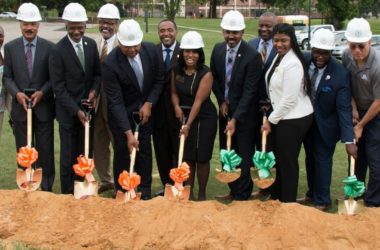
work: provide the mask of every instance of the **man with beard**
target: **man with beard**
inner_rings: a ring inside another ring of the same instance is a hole
[[[348,23],[345,35],[349,43],[349,48],[343,53],[343,63],[351,73],[352,81],[353,109],[354,129],[355,137],[358,143],[358,156],[355,168],[355,174],[359,181],[365,181],[367,169],[369,165],[369,177],[367,189],[364,195],[364,201],[366,206],[373,207],[380,207],[380,113],[380,73],[379,69],[380,61],[380,52],[371,47],[372,32],[368,21],[362,18],[354,18]]]
[[[254,48],[261,56],[264,66],[260,81],[259,88],[259,99],[261,102],[260,106],[266,104],[270,106],[269,102],[265,84],[265,75],[273,60],[277,53],[275,48],[273,47],[272,36],[272,32],[273,28],[277,23],[277,19],[276,15],[270,12],[265,12],[260,16],[258,26],[259,26],[258,33],[259,37],[249,40],[248,44]],[[266,190],[260,190],[251,194],[255,198],[262,197],[265,199],[269,198],[269,192]],[[261,150],[261,135],[260,126],[258,126],[256,132],[257,136],[256,145],[256,150]],[[259,120],[261,121],[263,117],[263,113],[259,111]]]
[[[114,185],[111,170],[111,155],[110,146],[112,139],[112,135],[107,123],[108,120],[107,115],[107,102],[103,85],[101,82],[100,92],[98,97],[94,128],[94,155],[95,167],[100,179],[100,184],[98,192],[99,194],[109,190],[114,190]],[[107,56],[118,44],[116,37],[117,26],[120,16],[118,8],[114,5],[110,3],[107,3],[100,8],[98,14],[99,31],[102,36],[96,40],[98,51],[100,55],[100,61],[102,64]]]
[[[238,155],[242,157],[242,162],[239,167],[241,168],[241,176],[236,181],[229,183],[230,193],[225,195],[215,197],[219,199],[240,200],[246,200],[250,198],[253,186],[250,173],[250,168],[252,164],[252,157],[254,153],[255,135],[255,130],[260,123],[258,121],[258,91],[259,83],[262,73],[263,64],[259,53],[252,48],[242,39],[245,27],[244,18],[240,12],[233,10],[227,12],[223,17],[221,25],[225,42],[216,44],[212,52],[210,67],[214,77],[213,90],[219,105],[219,140],[221,149],[226,148],[226,134],[228,130],[232,135],[232,147]]]
[[[336,59],[330,55],[335,45],[335,39],[334,35],[330,30],[324,29],[319,29],[314,34],[311,41],[311,53],[305,54],[307,64],[312,87],[311,99],[313,104],[314,112],[314,121],[312,127],[304,140],[304,144],[306,156],[306,165],[308,185],[308,191],[305,198],[300,202],[313,202],[316,208],[322,210],[328,209],[331,205],[330,189],[332,173],[332,162],[336,144],[339,139],[345,144],[347,155],[353,155],[356,159],[356,153],[357,149],[354,143],[352,119],[350,77],[348,70],[343,67]]]
[[[179,124],[178,119],[175,118],[174,109],[171,100],[171,93],[170,88],[172,67],[177,64],[177,58],[179,51],[179,44],[176,40],[177,32],[177,28],[176,24],[173,20],[165,19],[158,24],[158,34],[161,42],[156,45],[160,60],[165,66],[165,85],[157,103],[153,110],[153,141],[158,169],[163,186],[168,183],[172,184],[173,183],[169,176],[170,169],[176,166],[176,155],[178,143],[178,134]],[[163,189],[154,194],[157,195],[164,195]]]
[[[81,101],[86,100],[94,106],[96,105],[96,99],[100,84],[100,70],[99,55],[97,50],[96,43],[93,39],[84,36],[87,18],[86,11],[83,6],[77,3],[70,3],[65,8],[62,17],[65,22],[67,35],[54,45],[49,60],[49,64],[50,74],[56,99],[56,111],[59,128],[61,146],[60,157],[61,191],[64,194],[73,193],[74,181],[74,175],[73,166],[76,162],[79,155],[84,155],[84,127],[85,123],[88,119],[81,107]],[[92,144],[90,144],[89,156],[91,159],[92,151]],[[90,142],[94,130],[90,128]]]
[[[22,36],[6,44],[4,50],[4,75],[3,80],[6,87],[13,99],[12,103],[11,118],[13,121],[13,126],[17,150],[22,147],[27,145],[27,106],[29,101],[32,101],[33,115],[33,128],[32,135],[35,147],[39,154],[36,165],[42,167],[43,173],[41,187],[43,191],[52,191],[53,184],[55,176],[54,155],[54,99],[51,82],[49,75],[48,64],[49,54],[53,44],[37,35],[41,18],[38,7],[31,3],[24,3],[19,7],[17,15],[20,25]],[[29,96],[23,91],[26,89],[35,89],[35,92]]]

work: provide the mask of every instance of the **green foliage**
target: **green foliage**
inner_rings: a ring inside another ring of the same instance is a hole
[[[164,10],[165,14],[168,19],[174,20],[176,15],[180,10],[180,6],[181,0],[170,0],[166,1],[166,0],[164,2]]]

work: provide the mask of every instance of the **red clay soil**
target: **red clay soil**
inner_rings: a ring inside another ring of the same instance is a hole
[[[0,190],[0,245],[11,246],[16,242],[21,242],[30,247],[41,249],[232,249],[346,249],[354,248],[363,249],[380,249],[380,209],[367,209],[359,215],[348,216],[323,213],[313,208],[295,204],[284,204],[274,201],[262,202],[258,201],[236,202],[226,205],[213,201],[200,202],[182,201],[169,201],[161,197],[146,201],[119,203],[111,199],[95,197],[84,200],[76,200],[70,195],[60,195],[37,191],[29,193],[17,190]]]

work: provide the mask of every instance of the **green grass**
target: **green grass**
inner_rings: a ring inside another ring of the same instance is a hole
[[[16,173],[16,151],[14,138],[10,128],[7,122],[8,116],[7,114],[4,121],[0,144],[0,189],[16,189],[15,177]],[[204,39],[205,45],[206,63],[208,64],[212,48],[215,43],[223,40],[220,28],[220,19],[175,19],[179,28],[178,41],[186,31],[194,29],[199,31]],[[333,200],[343,196],[343,186],[342,181],[345,177],[347,173],[347,156],[344,149],[344,145],[338,143],[334,159],[333,172],[333,180],[331,190]],[[218,158],[219,150],[219,142],[217,137],[211,162],[211,172],[207,189],[208,199],[212,199],[217,194],[222,194],[228,192],[228,186],[216,181],[214,175],[214,169],[220,165]],[[59,152],[60,148],[59,143],[58,126],[55,122],[55,151],[56,173],[56,180],[53,189],[55,193],[60,193],[59,180]],[[154,18],[149,20],[148,28],[150,32],[144,34],[144,40],[156,43],[159,41],[157,34],[157,25],[160,19]],[[299,196],[303,196],[307,189],[303,153],[301,153],[299,160],[300,163]],[[257,19],[250,19],[246,21],[247,27],[245,33],[245,39],[249,41],[257,32]],[[154,166],[152,194],[160,189],[161,185],[157,171],[155,161]],[[380,33],[380,26],[378,20],[369,20],[373,29],[373,33]],[[140,23],[143,30],[145,31],[145,24],[142,19],[137,19]],[[97,32],[97,28],[95,27],[87,30],[87,32]],[[104,195],[110,197],[110,191]]]

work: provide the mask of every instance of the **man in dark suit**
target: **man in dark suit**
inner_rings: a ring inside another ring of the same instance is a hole
[[[179,44],[176,40],[177,30],[176,24],[173,20],[165,19],[158,24],[158,34],[161,42],[156,46],[160,60],[165,66],[165,85],[156,105],[153,110],[153,140],[157,164],[157,166],[163,186],[168,183],[172,184],[173,183],[169,176],[170,169],[176,166],[176,155],[178,143],[178,135],[179,123],[175,116],[173,106],[171,100],[171,69],[177,64],[177,56],[179,52]],[[164,195],[163,189],[157,192],[156,195]]]
[[[152,152],[150,139],[152,132],[151,112],[152,108],[157,102],[164,83],[164,69],[156,48],[154,44],[142,42],[143,37],[143,33],[138,23],[131,19],[123,21],[120,25],[117,35],[119,43],[119,47],[114,49],[108,56],[102,66],[102,77],[108,102],[108,121],[114,140],[114,176],[115,186],[118,190],[122,190],[118,180],[120,174],[124,169],[129,170],[130,157],[129,154],[134,147],[138,149],[135,167],[136,172],[141,176],[141,183],[138,188],[141,193],[141,199],[145,200],[150,199],[151,195],[152,173]],[[135,123],[139,123],[140,125],[138,141],[134,137]],[[137,111],[139,115],[138,119],[134,118],[132,113]]]
[[[77,3],[71,3],[66,6],[62,17],[66,22],[66,28],[68,35],[61,39],[53,48],[49,60],[49,64],[50,74],[56,99],[56,109],[57,119],[59,123],[59,129],[61,144],[60,161],[61,183],[61,189],[62,193],[67,194],[73,193],[74,173],[72,166],[76,163],[76,159],[79,155],[84,154],[84,124],[87,119],[85,113],[81,109],[81,102],[84,98],[95,106],[100,83],[100,69],[99,56],[96,45],[94,40],[84,36],[87,18],[86,12],[83,6]],[[90,145],[90,156],[92,150]]]
[[[218,101],[220,117],[219,122],[219,139],[221,148],[226,148],[226,133],[229,129],[233,135],[232,142],[232,147],[243,160],[240,166],[241,170],[241,175],[239,179],[229,184],[230,194],[216,198],[223,199],[247,200],[251,195],[253,185],[250,174],[250,168],[252,164],[252,157],[254,153],[255,133],[255,127],[259,126],[258,115],[258,88],[263,66],[260,54],[252,48],[242,39],[245,27],[244,18],[240,12],[236,11],[229,11],[223,17],[221,25],[225,42],[221,43],[215,45],[211,57],[211,69],[214,78],[213,87],[213,91]]]
[[[4,50],[5,54],[4,69],[4,83],[11,94],[13,98],[11,116],[16,142],[17,149],[27,145],[27,138],[26,119],[27,103],[32,100],[33,114],[33,139],[36,149],[39,153],[39,157],[36,165],[43,168],[43,176],[41,186],[42,190],[47,191],[52,191],[55,174],[54,157],[54,98],[49,76],[48,63],[49,53],[53,44],[46,40],[37,36],[39,25],[41,18],[38,8],[32,3],[24,3],[19,7],[17,18],[20,22],[22,37],[16,39],[6,44]],[[24,92],[25,89],[33,89],[37,90],[31,96],[27,96]]]
[[[350,73],[338,61],[331,56],[331,52],[335,45],[335,39],[334,34],[329,30],[325,29],[321,29],[315,32],[311,41],[312,52],[304,55],[308,65],[310,78],[312,83],[312,99],[314,110],[314,120],[312,128],[308,133],[304,141],[306,156],[306,165],[308,184],[308,190],[305,201],[313,201],[316,208],[321,210],[325,210],[331,205],[330,190],[332,171],[332,162],[336,144],[339,139],[345,144],[347,153],[356,157],[357,148],[353,141],[353,132],[350,83]]]
[[[265,81],[265,75],[277,53],[276,49],[273,47],[272,34],[273,27],[277,24],[277,19],[276,15],[270,12],[265,12],[260,16],[258,24],[258,37],[250,40],[248,44],[256,50],[261,55],[262,59],[264,65],[260,81],[259,88],[259,100],[265,103],[268,98]],[[261,151],[261,135],[260,126],[257,126],[256,133],[256,149]],[[251,194],[255,198],[264,195],[269,199],[269,192],[266,192],[266,190],[260,190]],[[262,120],[263,116],[263,112],[259,112],[259,119]]]

